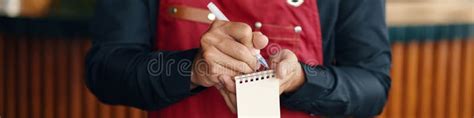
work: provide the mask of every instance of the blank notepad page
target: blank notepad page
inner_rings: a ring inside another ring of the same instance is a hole
[[[279,88],[279,80],[275,78],[274,70],[269,70],[265,71],[238,76],[235,77],[236,86],[237,108],[237,113],[239,118],[280,118]]]

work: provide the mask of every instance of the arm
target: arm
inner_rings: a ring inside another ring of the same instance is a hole
[[[154,110],[174,103],[191,95],[190,87],[191,83],[190,78],[191,64],[198,50],[191,50],[174,52],[162,51],[152,51],[153,45],[153,32],[150,27],[156,27],[151,25],[154,21],[150,21],[145,0],[99,0],[97,3],[96,13],[92,24],[93,38],[93,45],[86,58],[86,84],[93,94],[95,94],[100,101],[110,104],[121,104],[136,107],[147,110]]]
[[[335,31],[335,57],[336,63],[333,65],[329,65],[313,67],[303,64],[302,65],[306,78],[304,84],[298,89],[292,93],[282,96],[282,104],[286,107],[315,114],[330,115],[343,115],[366,116],[371,116],[379,114],[382,110],[387,98],[391,80],[389,74],[391,59],[390,45],[387,36],[387,30],[385,22],[384,0],[353,0],[345,1],[345,0],[340,3],[339,15]]]

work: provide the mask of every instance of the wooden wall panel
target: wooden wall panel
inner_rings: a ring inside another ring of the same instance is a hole
[[[82,91],[84,90],[83,81],[82,81],[84,77],[83,72],[84,74],[84,57],[82,53],[81,43],[84,41],[77,39],[69,41],[72,43],[70,45],[71,47],[68,53],[70,56],[70,69],[69,73],[70,73],[69,89],[69,93],[70,99],[67,101],[71,104],[69,105],[75,107],[70,107],[69,111],[70,115],[67,117],[72,118],[83,118],[82,114],[83,116],[82,110],[83,106],[82,101],[83,101],[82,96]]]
[[[85,86],[82,91],[83,91],[82,95],[84,96],[84,104],[86,104],[88,105],[84,107],[84,113],[88,113],[84,115],[84,116],[88,118],[98,118],[98,106],[99,104],[95,97],[90,92]],[[81,53],[82,51],[82,57],[85,57],[85,55],[91,46],[92,45],[88,42],[82,42]]]
[[[16,118],[19,113],[18,111],[17,113],[17,103],[16,105],[17,99],[17,94],[18,92],[16,88],[16,79],[17,81],[16,72],[16,67],[17,69],[16,62],[16,53],[17,55],[16,46],[16,41],[14,40],[10,40],[6,39],[5,41],[7,45],[4,47],[6,47],[5,51],[6,55],[6,59],[5,64],[6,62],[6,67],[5,72],[6,70],[6,76],[5,80],[6,80],[5,84],[6,95],[5,104],[6,104],[4,117],[11,118]],[[6,36],[7,39],[10,36]]]
[[[389,97],[389,101],[384,111],[380,117],[389,118],[414,117],[425,118],[431,118],[435,117],[440,118],[468,118],[474,116],[474,63],[474,40],[447,40],[437,41],[405,42],[396,42],[392,44],[392,86]]]
[[[420,87],[418,91],[419,95],[419,101],[417,105],[419,105],[419,110],[418,108],[419,113],[416,117],[425,118],[431,118],[432,100],[432,96],[433,84],[432,80],[433,76],[434,54],[434,44],[436,44],[432,41],[425,41],[427,42],[422,42],[421,47],[420,61],[420,72],[419,79],[420,81],[418,85],[420,86]]]
[[[450,79],[446,82],[448,83],[448,87],[447,102],[448,106],[447,107],[447,116],[445,117],[454,118],[459,118],[460,112],[460,108],[459,110],[460,104],[460,95],[461,69],[461,65],[462,45],[463,41],[458,39],[457,40],[451,41],[450,44],[450,52],[449,56],[450,58],[448,70],[448,79]]]
[[[446,84],[448,80],[447,77],[448,65],[449,57],[449,42],[448,40],[444,40],[437,43],[435,47],[435,58],[435,62],[434,66],[435,70],[434,76],[435,74],[434,81],[435,89],[433,89],[434,95],[434,108],[433,113],[434,113],[433,117],[436,118],[446,118],[445,113],[447,112],[446,105],[447,89]]]
[[[54,80],[56,77],[53,75],[56,73],[54,67],[52,66],[56,65],[56,60],[54,57],[54,52],[56,44],[54,40],[50,39],[46,39],[44,43],[44,63],[44,68],[43,74],[44,72],[43,79],[44,83],[43,92],[43,110],[44,112],[43,117],[46,118],[55,118],[55,113],[54,109],[56,105],[56,99],[54,91],[56,82]]]
[[[90,41],[82,38],[72,39],[46,38],[34,38],[26,36],[6,35],[0,34],[0,115],[3,118],[99,118],[146,118],[145,112],[139,109],[120,106],[111,106],[100,103],[90,92],[84,84],[84,57],[91,46]]]
[[[30,67],[31,77],[30,84],[31,98],[35,98],[30,100],[31,113],[30,117],[33,118],[41,118],[42,114],[43,103],[42,94],[43,96],[42,90],[44,86],[43,85],[43,73],[42,69],[45,65],[41,62],[45,62],[43,58],[40,58],[44,55],[43,46],[43,40],[31,40],[31,44],[32,44],[30,49],[31,57],[31,63]]]
[[[462,64],[463,62],[462,73],[462,80],[461,84],[462,88],[460,91],[461,91],[461,106],[460,117],[464,118],[473,117],[473,112],[474,112],[473,108],[474,92],[474,79],[473,81],[474,75],[474,63],[472,63],[474,60],[474,40],[465,40],[463,46],[463,57]]]
[[[420,45],[419,47],[419,42],[409,42],[407,45],[405,53],[406,55],[406,60],[407,62],[405,63],[406,67],[404,70],[406,74],[403,81],[403,85],[405,89],[403,91],[405,99],[404,104],[403,112],[402,112],[404,116],[412,117],[416,117],[417,109],[418,105],[417,104],[419,96],[417,92],[418,90],[418,85],[417,85],[419,80],[418,75],[419,70],[418,66],[419,60],[419,51]]]
[[[4,62],[5,60],[4,52],[5,48],[5,42],[4,37],[0,32],[0,115],[1,115],[5,114],[4,109],[5,105],[6,107],[4,100],[5,102],[5,88],[4,90],[5,82],[4,70],[5,68],[6,67]]]
[[[57,82],[55,85],[57,89],[55,89],[56,94],[55,95],[57,99],[56,102],[57,104],[55,108],[56,117],[60,118],[64,118],[68,117],[68,102],[67,104],[68,96],[68,92],[67,94],[68,88],[68,80],[70,80],[68,76],[68,71],[70,63],[69,60],[69,56],[67,52],[69,48],[70,44],[67,43],[71,40],[54,40],[57,44],[55,50],[55,58],[57,59],[55,62],[56,64],[50,66],[55,66],[56,72],[56,76],[55,81]]]
[[[393,67],[391,71],[392,75],[392,79],[391,90],[389,96],[389,101],[392,101],[387,103],[387,107],[388,107],[386,112],[388,112],[387,115],[394,118],[400,118],[402,115],[402,103],[403,98],[402,94],[404,89],[403,84],[402,85],[403,81],[404,70],[403,72],[404,64],[404,57],[405,57],[404,53],[405,47],[404,43],[394,43],[392,46],[392,56],[393,54],[392,61],[392,67]]]
[[[108,105],[107,105],[100,103],[99,106],[99,113],[100,113],[98,117],[101,118],[112,118],[111,115],[112,115],[111,113],[112,111],[110,106]]]
[[[126,118],[127,114],[126,107],[122,106],[115,106],[113,109],[114,115],[113,113],[113,118]]]
[[[16,66],[19,67],[16,69],[17,81],[16,88],[18,96],[16,99],[18,100],[17,103],[18,111],[23,111],[27,113],[31,113],[30,112],[28,108],[29,96],[28,92],[29,84],[28,80],[29,76],[30,75],[28,70],[29,60],[29,55],[28,50],[29,46],[28,45],[27,40],[25,37],[21,37],[18,41],[17,46],[17,55],[16,60],[18,61]],[[18,118],[28,118],[30,114],[18,113]]]

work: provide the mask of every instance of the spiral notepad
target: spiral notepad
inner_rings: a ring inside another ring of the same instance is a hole
[[[237,108],[237,114],[239,118],[280,118],[279,91],[279,80],[275,78],[275,74],[273,70],[265,71],[254,73],[238,76],[235,77],[236,86]]]

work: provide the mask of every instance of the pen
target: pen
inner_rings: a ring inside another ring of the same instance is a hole
[[[215,15],[215,16],[218,20],[229,21],[229,19],[220,11],[216,5],[211,2],[207,5],[208,9],[212,12],[211,13]],[[256,56],[258,62],[264,66],[266,70],[267,69],[269,68],[269,67],[267,63],[263,57],[258,53],[254,56]]]

